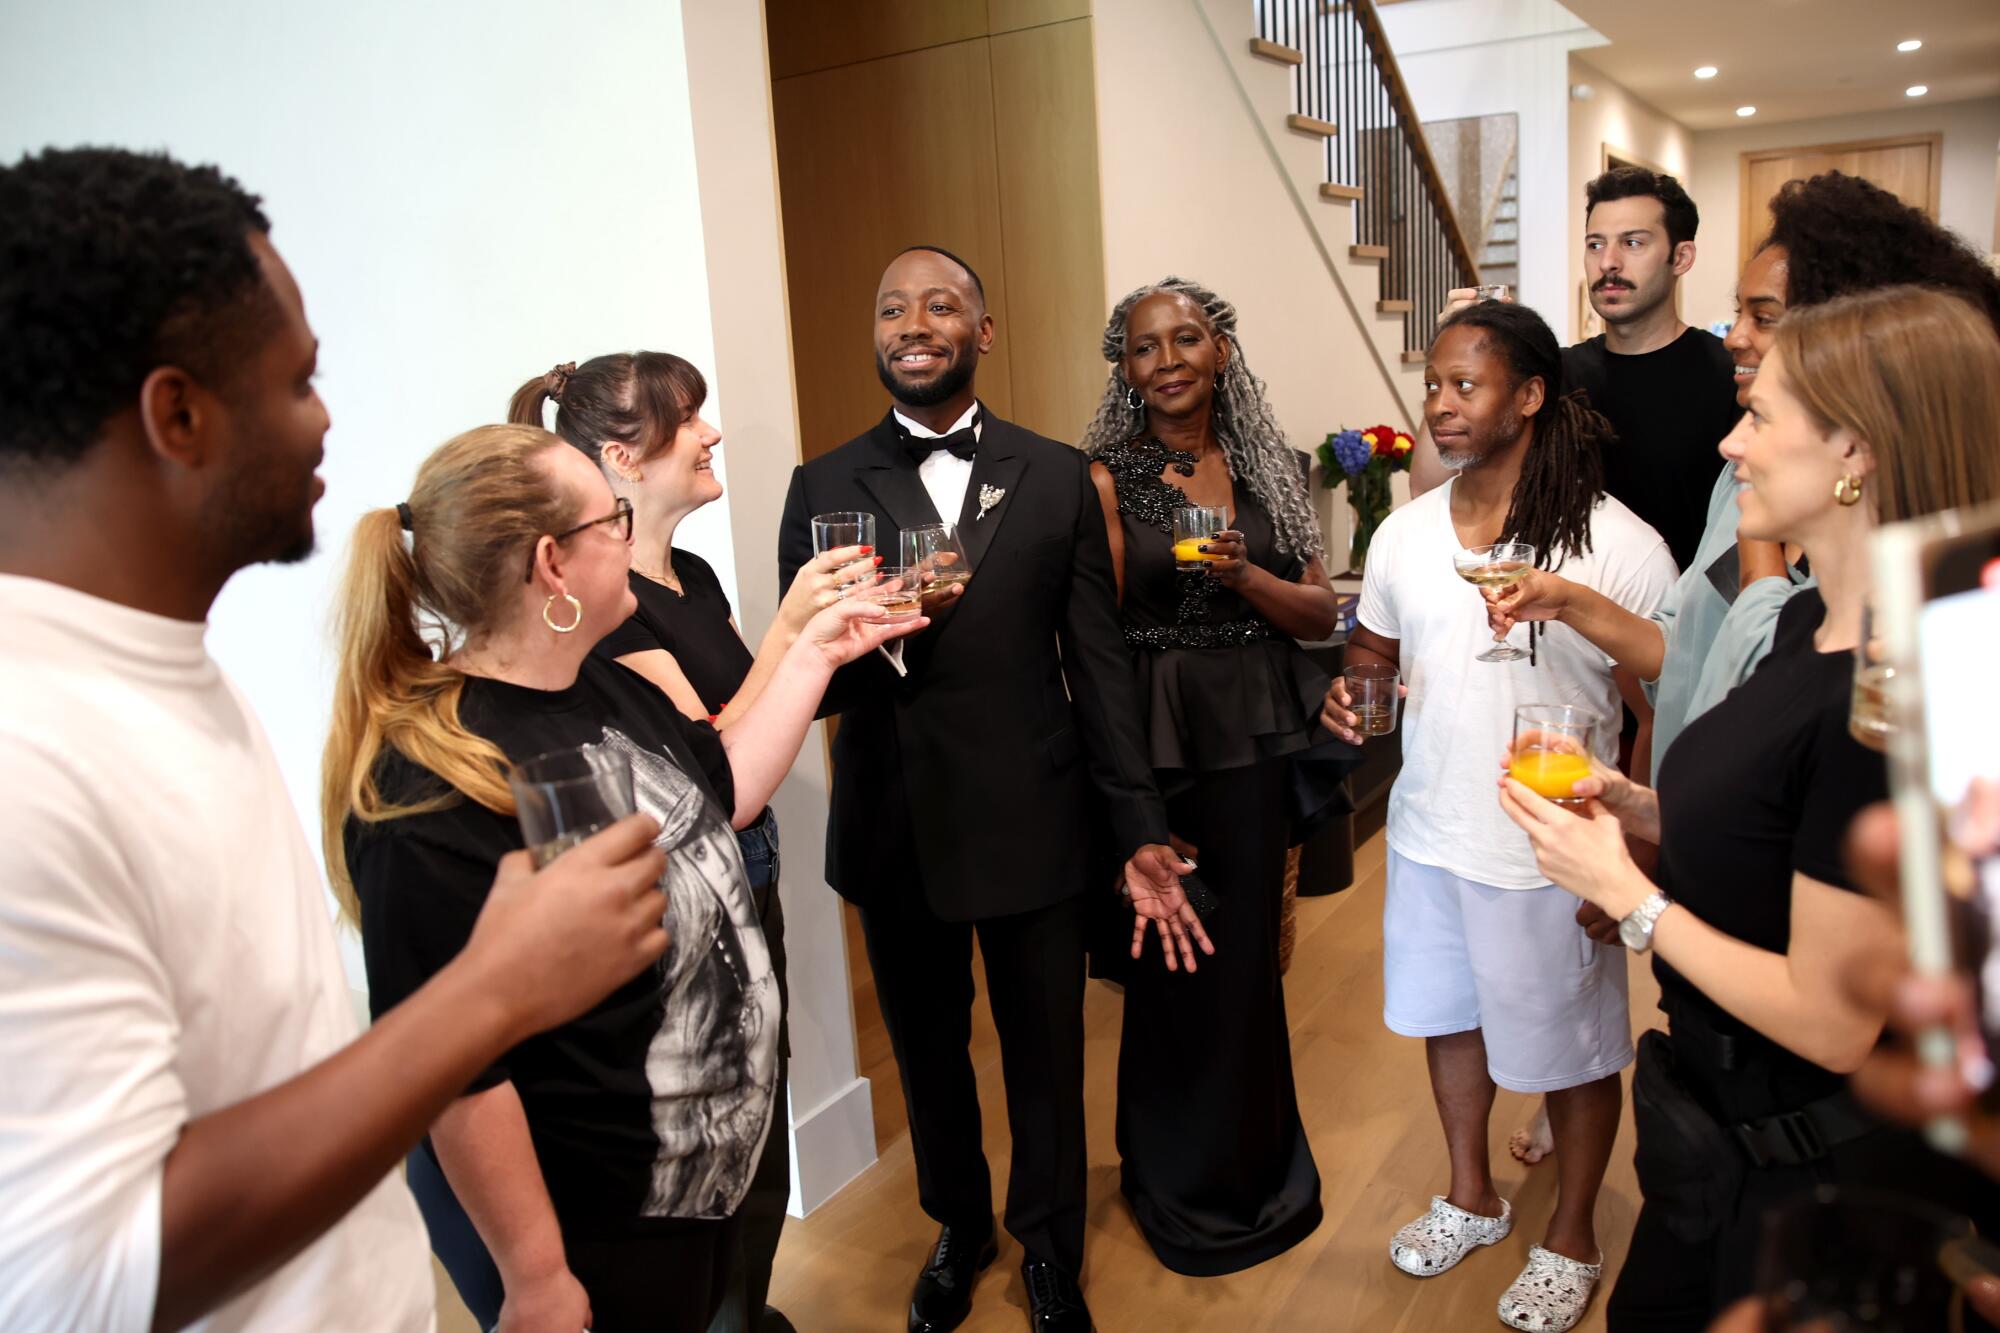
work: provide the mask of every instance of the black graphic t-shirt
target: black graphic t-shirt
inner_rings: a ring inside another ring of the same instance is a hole
[[[648,1218],[722,1218],[735,1211],[748,1184],[771,1121],[779,1015],[778,988],[728,816],[734,792],[728,762],[713,728],[684,718],[651,683],[615,663],[592,657],[567,690],[543,691],[469,677],[459,709],[463,723],[516,760],[581,744],[609,746],[630,756],[638,807],[661,821],[672,943],[662,960],[576,1020],[520,1044],[474,1080],[468,1093],[511,1081],[521,1099],[549,1195],[564,1228],[623,1227]],[[360,902],[371,1008],[379,1016],[421,986],[465,945],[501,857],[525,845],[517,822],[461,798],[444,808],[368,826],[349,820],[343,839]],[[444,790],[440,778],[396,752],[380,761],[374,774],[386,799],[408,804]]]

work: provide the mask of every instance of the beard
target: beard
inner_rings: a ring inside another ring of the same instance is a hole
[[[956,359],[932,382],[922,385],[907,385],[897,379],[889,359],[878,350],[876,362],[879,379],[894,400],[905,406],[926,407],[944,402],[955,396],[971,382],[976,369],[976,360],[972,358]]]
[[[1519,438],[1525,426],[1525,419],[1521,413],[1509,411],[1486,426],[1469,431],[1463,452],[1449,453],[1442,449],[1436,451],[1440,463],[1449,472],[1455,474],[1467,472],[1483,466]]]
[[[240,474],[216,494],[208,523],[218,555],[233,569],[264,563],[289,564],[306,561],[316,549],[313,511],[315,499],[312,471],[297,480],[272,467],[260,473]]]

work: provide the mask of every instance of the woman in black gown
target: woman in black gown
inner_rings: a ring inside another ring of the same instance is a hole
[[[1172,278],[1128,294],[1112,313],[1102,349],[1114,368],[1086,440],[1118,574],[1122,616],[1147,706],[1151,757],[1174,831],[1212,899],[1204,924],[1215,949],[1190,970],[1153,958],[1136,928],[1126,983],[1117,1120],[1123,1192],[1158,1259],[1176,1272],[1205,1277],[1245,1269],[1283,1252],[1312,1231],[1320,1221],[1319,1180],[1297,1109],[1278,956],[1284,864],[1294,812],[1294,767],[1325,735],[1318,727],[1317,704],[1326,682],[1293,641],[1328,637],[1335,626],[1335,604],[1299,465],[1242,358],[1232,305],[1191,282]],[[1170,533],[1174,508],[1227,505],[1231,527],[1208,543],[1206,570],[1177,572]],[[1312,754],[1339,772],[1357,751],[1328,743]]]

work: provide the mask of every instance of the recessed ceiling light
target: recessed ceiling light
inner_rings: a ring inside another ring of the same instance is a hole
[[[1906,89],[1906,95],[1913,98],[1925,96],[1929,90],[1927,85],[1919,84],[1910,87]]]
[[[1754,106],[1741,106],[1736,109],[1735,113],[1738,117],[1745,118],[1752,116],[1756,113],[1757,108]]]
[[[1919,50],[1923,44],[1922,40],[1912,39],[1899,42],[1896,48],[1898,52],[1907,53]]]
[[[1696,79],[1709,79],[1715,77],[1718,72],[1717,66],[1705,65],[1694,69],[1693,74]]]

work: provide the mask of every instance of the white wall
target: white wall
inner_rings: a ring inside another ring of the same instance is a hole
[[[1729,316],[1740,263],[1740,153],[1764,149],[1858,141],[1912,133],[1941,132],[1943,137],[1939,221],[1962,235],[1980,253],[1992,252],[1996,214],[1996,147],[2000,145],[2000,97],[1962,102],[1922,105],[1857,115],[1700,131],[1694,135],[1694,182],[1691,186],[1706,218],[1715,217],[1713,228],[1705,221],[1702,236],[1702,258],[1685,292],[1683,313],[1690,322],[1703,324]]]
[[[1382,7],[1380,17],[1420,118],[1427,121],[1513,112],[1519,117],[1520,276],[1518,298],[1538,310],[1560,335],[1567,328],[1574,281],[1580,274],[1580,249],[1569,245],[1571,212],[1580,212],[1582,196],[1571,187],[1569,52],[1605,43],[1603,37],[1553,0],[1428,0],[1424,3]]]
[[[1691,178],[1694,136],[1685,126],[1640,99],[1578,55],[1569,56],[1570,84],[1589,84],[1591,98],[1569,101],[1569,179],[1568,241],[1571,270],[1565,309],[1568,323],[1551,321],[1560,334],[1567,327],[1570,341],[1582,337],[1576,318],[1583,273],[1584,191],[1589,181],[1601,173],[1605,146],[1676,176],[1694,199],[1702,220],[1697,234],[1695,267],[1682,285],[1683,317],[1693,316],[1688,287],[1694,276],[1728,266],[1733,285],[1732,242],[1726,253],[1718,248],[1723,232],[1735,226],[1734,214],[1726,217],[1695,191]]]
[[[402,499],[422,457],[458,430],[501,419],[513,388],[554,363],[637,346],[677,351],[703,368],[714,364],[678,0],[606,0],[558,8],[516,0],[301,5],[242,0],[67,0],[61,5],[11,5],[0,50],[0,159],[52,144],[163,148],[184,160],[217,162],[265,199],[275,242],[297,275],[322,346],[320,388],[333,416],[317,523],[322,552],[302,568],[251,569],[231,582],[212,615],[211,648],[248,691],[271,733],[308,830],[318,829],[314,805],[332,683],[325,625],[339,558],[358,512]],[[684,542],[715,562],[726,588],[735,587],[727,510],[716,504],[684,527]]]

